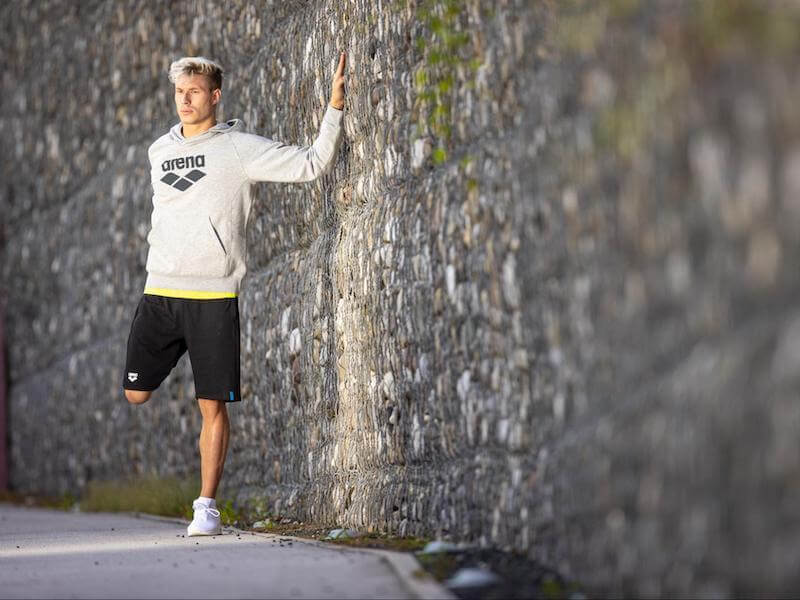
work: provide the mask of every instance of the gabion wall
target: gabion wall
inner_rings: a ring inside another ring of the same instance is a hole
[[[243,402],[230,406],[232,435],[223,483],[244,502],[261,497],[276,512],[322,523],[465,540],[529,553],[599,593],[651,596],[781,594],[800,586],[800,402],[800,313],[799,309],[800,155],[798,4],[779,2],[495,1],[139,2],[29,2],[3,3],[2,18],[2,286],[8,305],[11,477],[16,490],[79,494],[87,482],[140,473],[185,475],[199,471],[199,416],[187,357],[146,405],[129,407],[120,388],[127,330],[143,285],[150,203],[146,146],[176,121],[166,69],[177,56],[199,54],[218,59],[226,68],[221,118],[243,117],[248,130],[289,143],[310,144],[316,136],[340,50],[347,51],[345,129],[334,169],[313,183],[259,184],[248,231],[249,272],[241,296]]]

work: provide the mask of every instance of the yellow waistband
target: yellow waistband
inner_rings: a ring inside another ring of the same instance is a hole
[[[224,292],[202,291],[147,287],[144,291],[145,294],[149,294],[177,298],[201,299],[235,298],[237,295],[231,292]]]

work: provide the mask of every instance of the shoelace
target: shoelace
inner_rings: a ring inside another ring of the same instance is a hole
[[[219,517],[220,513],[217,509],[209,507],[203,505],[199,505],[194,508],[196,518],[198,515],[198,511],[210,513],[213,517]]]

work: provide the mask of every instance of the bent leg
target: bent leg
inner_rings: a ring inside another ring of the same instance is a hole
[[[130,404],[142,404],[148,401],[152,393],[151,391],[143,391],[137,390],[125,389],[125,395]]]
[[[136,309],[128,337],[125,364],[122,376],[122,384],[127,400],[132,404],[142,404],[149,400],[152,392],[157,389],[175,366],[187,348],[170,298],[143,294]]]
[[[229,421],[225,401],[197,398],[202,416],[202,426],[199,441],[199,446],[201,457],[201,479],[202,483],[201,496],[212,498],[216,497],[217,488],[222,475],[227,451],[229,435]]]

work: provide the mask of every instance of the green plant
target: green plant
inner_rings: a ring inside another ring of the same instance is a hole
[[[0,490],[0,502],[8,502],[19,505],[43,507],[64,510],[68,510],[72,509],[76,501],[75,497],[69,492],[65,494],[57,496],[48,496],[35,493],[24,493],[7,490]]]
[[[200,484],[198,477],[177,478],[152,475],[121,480],[103,481],[93,481],[88,484],[85,496],[80,503],[81,509],[86,511],[125,512],[141,512],[165,516],[175,516],[189,519],[193,517],[192,502],[197,497]],[[234,505],[233,500],[218,495],[217,504],[222,523],[227,526],[243,520],[242,512]]]
[[[124,480],[96,481],[89,482],[85,495],[81,503],[81,509],[91,511],[135,511],[168,516],[186,516],[187,505],[190,511],[192,500],[196,498],[199,485],[197,478],[162,477],[153,475],[131,478]]]
[[[419,562],[429,570],[438,581],[442,581],[451,575],[457,567],[457,560],[455,556],[447,553],[438,553],[434,554],[417,554],[416,557]]]
[[[229,499],[217,504],[217,508],[220,512],[221,524],[230,526],[244,521],[244,517],[241,511],[234,507],[232,500]]]
[[[550,576],[545,576],[541,584],[540,588],[542,596],[548,600],[557,600],[566,598],[566,592],[562,583],[558,580]]]
[[[408,552],[422,550],[431,539],[427,537],[409,536],[404,537],[391,535],[383,533],[369,532],[352,538],[348,537],[337,538],[333,539],[323,538],[326,542],[350,546],[361,547],[375,547],[389,549],[402,552]]]
[[[446,161],[452,131],[451,118],[452,97],[457,79],[458,66],[464,64],[474,73],[482,63],[478,58],[465,56],[464,48],[470,41],[470,33],[456,29],[463,4],[460,0],[423,0],[416,11],[430,35],[419,36],[416,41],[416,49],[423,54],[422,64],[414,71],[414,83],[416,95],[413,110],[417,117],[414,137],[419,137],[426,129],[420,120],[422,114],[427,113],[426,126],[439,143],[432,153],[433,163],[440,164]],[[467,85],[473,86],[475,82],[469,81]]]

